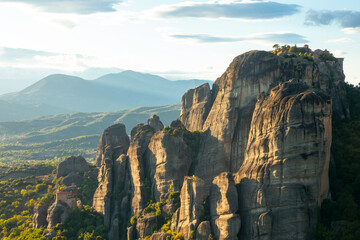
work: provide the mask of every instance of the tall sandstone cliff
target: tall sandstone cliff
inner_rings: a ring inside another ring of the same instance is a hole
[[[105,223],[109,231],[109,239],[135,239],[149,237],[153,239],[172,239],[182,236],[186,239],[270,239],[312,239],[312,232],[316,222],[316,208],[328,194],[328,170],[330,155],[332,118],[345,118],[350,114],[343,96],[345,91],[341,58],[328,61],[316,58],[293,57],[289,58],[262,51],[251,51],[236,57],[222,76],[216,80],[211,89],[208,84],[189,90],[182,98],[181,116],[169,126],[164,128],[159,118],[155,115],[145,124],[139,124],[132,129],[130,141],[123,125],[116,125],[106,129],[99,144],[97,159],[99,185],[94,197],[94,208],[103,214]]]

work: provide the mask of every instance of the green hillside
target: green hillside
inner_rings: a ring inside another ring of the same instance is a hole
[[[180,104],[171,105],[156,107],[142,107],[133,109],[114,112],[100,113],[79,113],[54,115],[28,120],[0,123],[0,163],[9,164],[17,164],[32,161],[46,160],[53,161],[54,157],[59,160],[70,155],[81,155],[90,161],[94,159],[99,138],[105,128],[116,123],[122,123],[126,125],[128,134],[134,126],[139,123],[145,123],[151,116],[155,114],[159,116],[164,125],[168,125],[180,115]]]

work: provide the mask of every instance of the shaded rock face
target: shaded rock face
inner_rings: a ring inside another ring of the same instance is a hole
[[[33,224],[34,228],[40,228],[44,226],[47,226],[48,222],[47,221],[47,212],[48,206],[44,205],[38,205],[34,207]]]
[[[152,215],[148,215],[138,219],[136,226],[136,229],[139,237],[141,238],[145,238],[145,236],[150,236],[153,232],[153,228],[156,224],[157,223],[156,216]]]
[[[247,239],[310,239],[312,235],[312,229],[316,220],[316,207],[328,195],[328,169],[330,156],[331,136],[331,115],[332,110],[331,99],[321,90],[309,89],[306,84],[295,81],[288,81],[277,86],[272,89],[269,96],[260,95],[254,111],[244,163],[236,175],[239,191],[240,214],[242,218],[242,225],[240,238]]]
[[[179,119],[189,131],[197,130],[201,131],[204,123],[209,112],[211,105],[211,94],[210,87],[208,83],[202,85],[195,89],[191,89],[186,92],[183,96],[181,102],[182,102],[181,107],[181,114]]]
[[[125,174],[128,162],[126,155],[130,141],[127,135],[123,124],[116,124],[106,129],[101,138],[99,144],[97,156],[97,161],[100,162],[100,167],[98,177],[99,184],[94,195],[93,204],[94,209],[104,215],[104,223],[109,228],[112,217],[118,214],[118,210],[114,208],[116,206],[115,199],[111,197],[120,195],[123,188],[124,190],[127,175]]]
[[[160,131],[153,135],[148,146],[149,149],[147,159],[150,171],[150,176],[153,180],[153,195],[156,201],[160,201],[166,199],[170,191],[179,191],[182,186],[184,177],[187,176],[192,160],[192,151],[188,145],[184,142],[182,131],[179,130],[177,134],[173,134],[167,131]]]
[[[241,224],[240,216],[236,213],[238,210],[238,199],[237,190],[234,181],[233,177],[229,172],[224,172],[215,177],[212,183],[210,195],[209,199],[210,203],[210,211],[211,219],[216,239],[237,239],[237,235],[240,229]]]
[[[86,161],[82,156],[74,157],[76,156],[71,156],[59,164],[57,168],[57,172],[56,177],[58,178],[62,176],[65,176],[71,173],[83,173],[89,171],[89,166]]]
[[[196,233],[196,239],[203,240],[208,240],[211,233],[211,226],[209,221],[202,221],[197,228]]]
[[[131,181],[132,190],[131,197],[131,203],[132,215],[139,215],[144,208],[146,202],[150,199],[150,195],[147,191],[146,193],[145,182],[146,173],[145,168],[145,158],[150,140],[153,135],[155,131],[153,128],[148,125],[145,125],[139,128],[137,133],[135,134],[129,149],[128,152]],[[149,185],[151,184],[149,179],[147,179]]]

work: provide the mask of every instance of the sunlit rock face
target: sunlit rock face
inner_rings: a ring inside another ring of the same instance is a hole
[[[154,116],[145,124],[137,124],[131,132],[131,142],[126,135],[125,130],[118,130],[104,134],[100,141],[97,160],[99,171],[99,186],[94,198],[94,208],[102,213],[112,239],[123,238],[133,239],[148,237],[155,239],[164,239],[175,231],[185,238],[207,239],[211,236],[216,239],[311,239],[316,220],[315,208],[328,194],[328,170],[330,155],[332,118],[344,118],[350,114],[344,96],[344,76],[342,68],[342,59],[323,60],[319,58],[278,56],[266,51],[251,51],[236,57],[222,76],[216,80],[211,89],[208,84],[187,91],[182,98],[181,116],[168,127],[164,127],[159,118]],[[168,226],[173,232],[153,233],[161,217],[170,221]],[[180,200],[169,199],[170,194],[177,191]]]
[[[330,155],[331,137],[331,126],[332,106],[330,97],[321,90],[310,89],[305,83],[294,80],[282,83],[272,89],[269,95],[260,94],[253,114],[244,163],[236,175],[236,183],[238,184],[240,213],[242,220],[242,225],[240,237],[244,239],[310,239],[312,235],[312,229],[316,220],[316,207],[328,195],[328,171]]]

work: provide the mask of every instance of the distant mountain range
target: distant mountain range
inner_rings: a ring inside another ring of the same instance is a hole
[[[205,83],[212,83],[211,81],[201,80],[185,80],[171,81],[159,76],[131,71],[125,71],[115,74],[108,74],[94,80],[85,80],[81,78],[73,76],[58,74],[48,76],[19,92],[6,94],[0,96],[0,111],[5,114],[0,114],[0,121],[6,121],[21,120],[46,115],[77,112],[105,112],[116,111],[144,106],[157,106],[173,104],[180,102],[182,96],[188,89],[193,88]]]
[[[140,107],[138,108],[113,112],[93,113],[80,113],[62,114],[40,117],[28,120],[5,122],[0,122],[0,163],[13,164],[27,162],[30,160],[40,160],[53,159],[55,156],[60,157],[74,155],[81,155],[85,157],[89,160],[94,160],[97,147],[101,133],[108,127],[119,122],[125,124],[128,135],[135,125],[139,123],[146,123],[149,118],[155,114],[159,116],[164,125],[168,125],[179,117],[180,113],[180,104],[171,105],[156,107]]]

